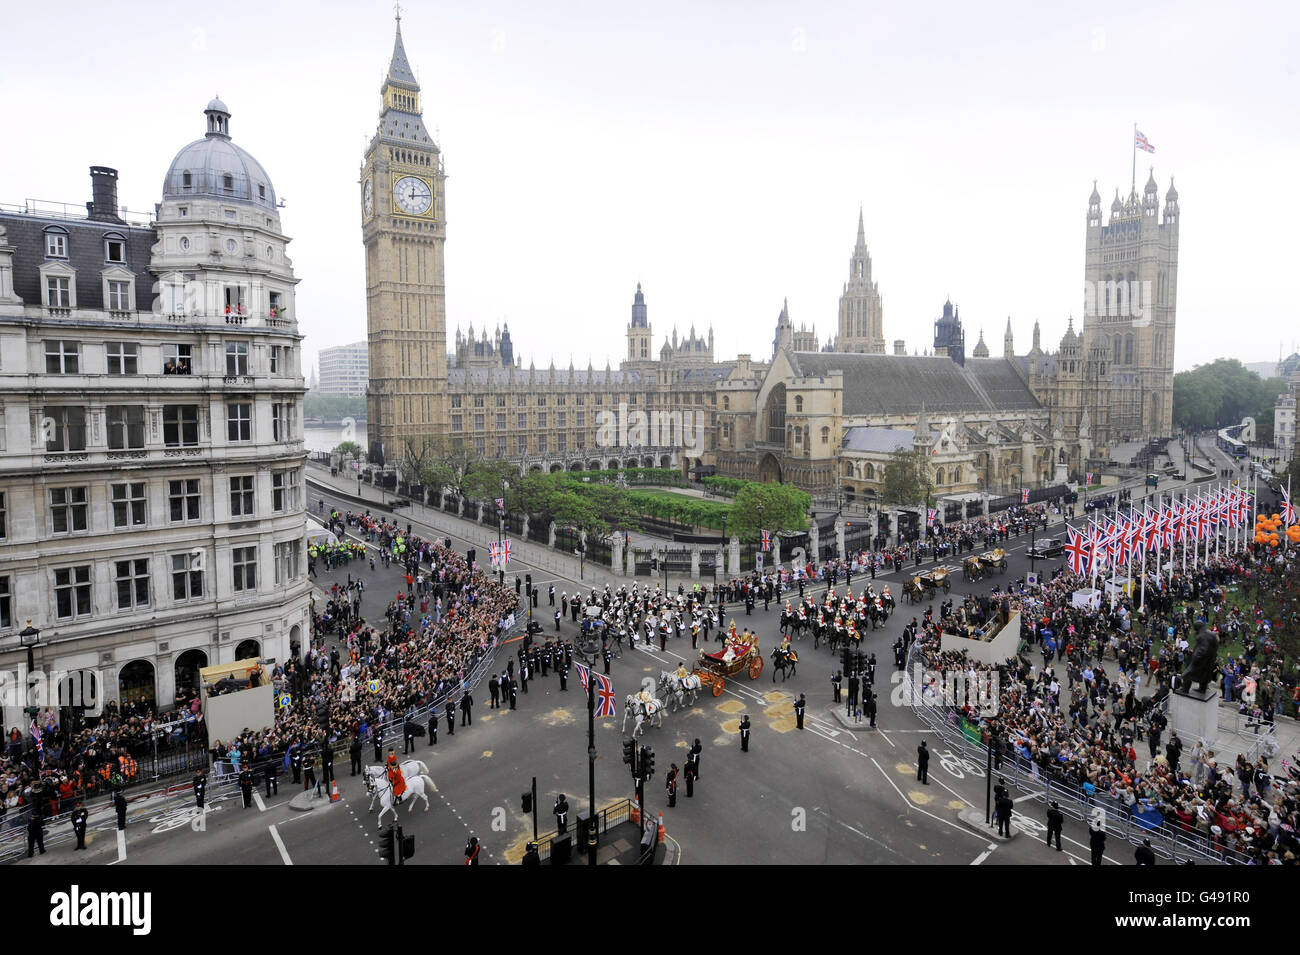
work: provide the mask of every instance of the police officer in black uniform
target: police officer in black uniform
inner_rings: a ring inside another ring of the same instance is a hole
[[[86,849],[85,841],[88,813],[80,799],[79,799],[71,819],[72,827],[78,843],[73,851]]]
[[[301,781],[301,772],[303,759],[300,745],[295,745],[290,755],[290,763],[292,774],[293,784],[298,785]]]
[[[43,797],[33,798],[27,827],[28,835],[27,857],[31,858],[38,847],[40,854],[45,854],[44,839],[44,817],[43,812],[46,806],[46,801]]]
[[[383,760],[383,753],[382,748],[383,736],[382,731],[377,724],[372,730],[372,740],[374,748],[374,758],[376,762],[382,764]]]
[[[612,648],[606,645],[603,650],[602,654],[604,665],[604,675],[610,675],[610,666],[614,653]]]
[[[410,753],[416,748],[414,742],[416,735],[414,722],[409,715],[404,722],[403,730],[404,740],[404,748],[403,755]]]
[[[878,709],[877,694],[868,689],[866,695],[865,705],[866,713],[870,722],[870,726],[874,728],[876,725],[876,718]]]
[[[700,756],[702,752],[702,746],[699,738],[695,738],[692,746],[688,751],[688,761],[693,770],[693,778],[698,779],[700,775]]]
[[[846,705],[848,715],[853,715],[857,707],[860,680],[856,671],[850,673],[848,684],[848,691]]]
[[[511,711],[516,709],[518,692],[518,682],[511,677],[508,681],[508,691]]]
[[[362,764],[362,743],[359,732],[354,732],[349,748],[350,762],[350,775],[355,776],[363,771]]]
[[[833,691],[833,702],[839,704],[842,700],[842,694],[841,690],[843,678],[842,671],[837,670],[833,675],[831,680]]]
[[[1047,846],[1051,847],[1053,840],[1054,835],[1057,851],[1061,851],[1061,834],[1063,829],[1064,817],[1056,801],[1052,801],[1047,812]]]
[[[208,784],[207,776],[204,770],[200,769],[196,769],[193,784],[193,791],[196,802],[196,806],[199,810],[203,810],[205,806],[207,784]]]
[[[275,758],[271,758],[265,763],[264,770],[264,785],[266,798],[269,798],[274,795],[278,795],[278,774],[279,766]]]
[[[242,794],[243,804],[243,808],[249,808],[251,805],[253,781],[253,775],[250,769],[245,765],[241,770],[238,779],[239,786]]]
[[[567,831],[567,818],[569,810],[569,805],[563,793],[560,793],[553,806],[553,813],[556,817],[557,831],[562,837]]]
[[[922,740],[918,748],[918,774],[917,779],[925,784],[928,784],[928,766],[930,754],[926,740]]]
[[[127,802],[122,789],[120,786],[114,786],[113,802],[117,818],[117,830],[125,830],[126,826]]]
[[[746,713],[739,726],[740,737],[742,752],[748,752],[751,726],[749,717]]]
[[[500,697],[500,685],[497,676],[493,673],[489,681],[488,685],[490,696],[490,708],[495,709],[499,707]]]
[[[559,667],[560,689],[562,691],[567,691],[568,667],[563,665]]]
[[[797,722],[797,729],[802,730],[803,728],[806,704],[805,695],[801,693],[799,699],[793,704]]]
[[[448,731],[449,735],[454,735],[456,705],[450,698],[446,699],[444,712],[448,727]]]

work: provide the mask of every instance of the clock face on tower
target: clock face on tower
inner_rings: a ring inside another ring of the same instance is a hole
[[[403,176],[394,183],[394,202],[400,210],[408,215],[417,216],[426,215],[432,206],[432,191],[428,182],[421,178],[413,176]]]
[[[364,210],[366,217],[372,216],[373,210],[373,189],[372,180],[367,178],[364,184],[363,195]]]

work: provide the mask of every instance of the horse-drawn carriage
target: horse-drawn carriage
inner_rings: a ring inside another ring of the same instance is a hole
[[[720,696],[723,691],[726,677],[746,672],[751,680],[757,679],[763,670],[764,662],[755,633],[742,638],[734,633],[729,635],[722,651],[715,653],[701,651],[699,659],[692,673],[698,678],[703,686],[712,686],[712,696]]]
[[[943,566],[916,575],[904,582],[903,588],[904,596],[913,603],[932,598],[938,589],[942,589],[944,593],[949,593],[951,586],[949,576],[953,568]]]
[[[1007,569],[1008,564],[1005,550],[1000,548],[966,558],[963,562],[963,574],[966,580],[978,580],[995,571],[1001,573]]]

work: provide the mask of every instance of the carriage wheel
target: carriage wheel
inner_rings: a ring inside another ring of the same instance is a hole
[[[720,677],[715,677],[713,684],[712,695],[718,697],[722,695],[724,687],[724,680]]]
[[[756,679],[763,672],[764,666],[764,659],[760,656],[754,659],[749,668],[748,675],[751,680]]]

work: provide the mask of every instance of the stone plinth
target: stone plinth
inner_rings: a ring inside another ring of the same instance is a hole
[[[1173,691],[1169,698],[1169,725],[1183,740],[1185,748],[1190,748],[1198,738],[1208,746],[1212,746],[1218,733],[1218,708],[1219,692],[1217,687],[1211,686],[1202,692],[1194,689]]]

